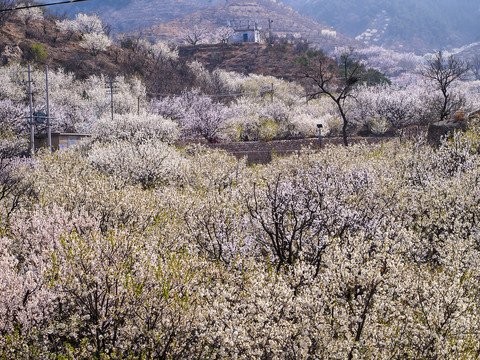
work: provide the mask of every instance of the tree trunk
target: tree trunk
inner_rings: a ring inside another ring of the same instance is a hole
[[[343,122],[342,133],[344,146],[348,146],[347,130],[348,126],[348,121],[345,113],[342,106],[339,101],[336,101],[338,109],[342,118]]]
[[[345,146],[347,147],[348,145],[347,132],[347,128],[348,124],[346,120],[344,119],[342,131],[342,133],[344,145]]]

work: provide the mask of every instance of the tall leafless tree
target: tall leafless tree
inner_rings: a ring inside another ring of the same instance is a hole
[[[203,42],[207,39],[208,34],[208,30],[201,26],[197,26],[197,25],[190,28],[185,30],[185,31],[182,35],[182,39],[188,44],[195,46],[202,43]]]
[[[432,59],[428,61],[421,74],[427,79],[431,81],[437,90],[441,91],[441,96],[439,101],[438,118],[439,122],[446,120],[458,110],[464,104],[464,99],[453,91],[452,86],[457,81],[463,78],[468,71],[468,65],[464,62],[452,56],[447,57],[440,51],[434,55]]]
[[[308,98],[314,98],[320,96],[326,96],[334,102],[341,117],[343,122],[342,133],[344,145],[348,147],[348,127],[350,123],[347,115],[346,102],[352,95],[352,91],[360,80],[361,65],[356,58],[356,54],[353,48],[347,48],[340,51],[336,60],[331,59],[320,53],[312,59],[301,64],[303,76],[314,85],[313,90],[307,94]]]
[[[234,35],[235,31],[232,27],[222,27],[218,28],[215,34],[216,35],[216,39],[222,43],[222,44],[226,44],[231,36]]]

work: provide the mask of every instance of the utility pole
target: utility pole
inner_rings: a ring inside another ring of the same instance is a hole
[[[46,84],[46,112],[47,118],[46,116],[47,132],[47,148],[51,151],[52,151],[52,147],[51,128],[50,107],[49,106],[49,90],[48,69],[48,64],[45,68]]]
[[[269,17],[268,21],[269,41],[270,46],[272,43],[273,45],[272,32],[272,27],[273,19],[272,21]]]
[[[110,81],[110,92],[111,98],[110,102],[111,108],[111,119],[113,123],[114,117],[114,105],[113,88],[113,81]]]
[[[35,149],[35,142],[34,144],[35,136],[35,131],[33,115],[33,95],[32,88],[31,83],[32,85],[31,72],[31,67],[29,63],[28,68],[28,86],[29,104],[29,108],[30,112],[29,116],[30,132],[30,149],[32,154],[34,153]]]
[[[29,99],[29,116],[27,116],[28,122],[30,126],[30,150],[33,156],[35,149],[35,126],[41,124],[45,124],[47,127],[47,146],[50,151],[52,150],[51,125],[51,121],[49,99],[49,87],[48,70],[48,66],[45,67],[46,103],[46,114],[41,112],[33,112],[33,94],[32,85],[34,82],[32,79],[32,72],[31,65],[29,64],[26,72],[28,73],[28,92],[27,92]]]
[[[112,78],[106,83],[109,85],[110,97],[111,118],[111,119],[113,123],[114,117],[114,92],[116,89],[113,85],[117,82]]]

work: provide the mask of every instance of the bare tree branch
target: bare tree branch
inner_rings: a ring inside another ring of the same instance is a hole
[[[359,74],[361,65],[355,59],[355,51],[351,48],[341,50],[336,62],[328,58],[322,54],[320,54],[306,64],[302,64],[303,70],[303,77],[315,85],[315,90],[306,96],[313,98],[324,95],[330,98],[336,105],[343,122],[342,132],[344,145],[348,147],[348,138],[347,134],[348,130],[349,122],[345,105],[345,101],[352,96],[352,91],[360,80]]]
[[[469,69],[467,64],[457,59],[453,56],[445,57],[443,52],[439,51],[427,64],[421,73],[426,79],[430,80],[441,93],[441,102],[439,105],[439,117],[438,119],[440,122],[446,120],[462,106],[464,101],[463,98],[455,95],[452,90],[452,84],[458,80],[462,79]]]

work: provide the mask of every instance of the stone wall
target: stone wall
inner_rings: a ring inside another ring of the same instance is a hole
[[[305,149],[319,150],[323,147],[329,145],[343,145],[343,138],[323,138],[321,146],[318,138],[311,138],[308,139],[272,141],[266,142],[261,141],[249,142],[240,142],[213,144],[209,144],[204,141],[182,141],[177,143],[177,146],[184,147],[193,143],[200,143],[210,148],[224,150],[238,158],[246,157],[249,164],[265,164],[270,162],[274,156],[286,156]],[[374,143],[385,141],[392,139],[387,137],[349,137],[349,143],[355,143],[363,141]]]

